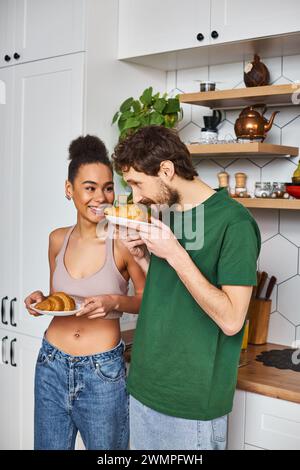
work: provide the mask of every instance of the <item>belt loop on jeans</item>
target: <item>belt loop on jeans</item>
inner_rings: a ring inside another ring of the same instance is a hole
[[[48,354],[48,359],[51,361],[53,361],[58,350],[57,348],[53,348],[52,352]]]

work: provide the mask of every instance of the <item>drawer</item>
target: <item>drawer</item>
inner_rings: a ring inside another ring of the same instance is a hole
[[[275,450],[287,450],[291,449],[296,450],[300,450],[300,404],[272,398],[252,393],[247,393],[246,400],[246,413],[245,436],[245,443],[249,445],[260,447],[264,449]]]

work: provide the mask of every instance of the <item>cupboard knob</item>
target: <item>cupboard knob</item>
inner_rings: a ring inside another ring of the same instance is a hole
[[[211,32],[211,37],[214,39],[218,38],[219,35],[217,31],[216,32],[215,30]]]
[[[14,59],[18,60],[20,57],[20,55],[16,52],[15,51],[13,58],[14,56]]]
[[[4,58],[5,61],[8,62],[12,59],[11,58],[9,55],[5,55]]]
[[[198,41],[202,41],[204,39],[204,35],[202,33],[198,33],[197,35],[197,39]]]

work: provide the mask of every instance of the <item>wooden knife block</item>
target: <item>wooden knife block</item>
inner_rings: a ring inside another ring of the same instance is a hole
[[[259,345],[265,344],[267,341],[269,323],[272,301],[263,299],[251,298],[248,310],[249,326],[249,336],[248,341],[250,344]]]

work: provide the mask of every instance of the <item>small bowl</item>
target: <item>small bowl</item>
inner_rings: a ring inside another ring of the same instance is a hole
[[[287,185],[286,183],[286,189],[287,193],[294,197],[294,198],[299,199],[300,199],[300,184],[292,184],[288,183]]]
[[[216,85],[216,83],[214,82],[206,81],[202,81],[204,82],[200,82],[200,92],[215,91]]]

